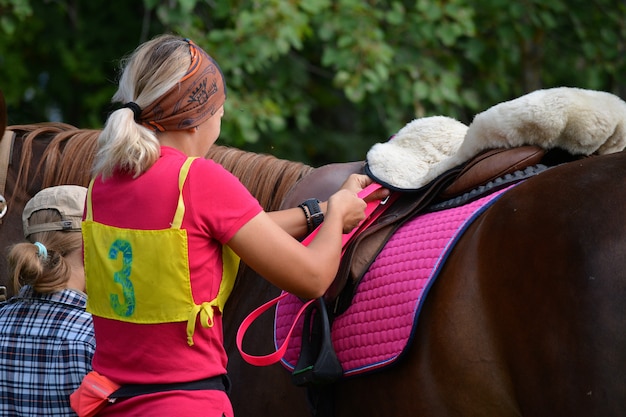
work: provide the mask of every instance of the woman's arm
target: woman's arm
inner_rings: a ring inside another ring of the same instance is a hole
[[[351,231],[364,217],[365,201],[358,197],[357,193],[371,182],[366,176],[353,177],[347,186],[331,196],[326,205],[325,219],[318,233],[308,246],[303,245],[291,236],[265,212],[261,212],[242,227],[228,243],[247,265],[273,284],[282,289],[303,298],[317,298],[323,295],[332,282],[338,270],[341,254],[342,234]],[[299,209],[302,230],[306,229],[305,217],[300,208],[289,210],[295,220]]]
[[[267,213],[271,219],[290,235],[298,239],[305,237],[308,233],[308,229],[305,215],[303,211],[300,207],[296,207]],[[327,202],[320,202],[319,205],[325,216],[327,209]]]
[[[309,232],[307,225],[306,216],[302,208],[297,207],[267,213],[271,219],[290,235],[298,239],[304,238]],[[346,189],[357,193],[371,183],[370,179],[364,175],[354,174],[349,176],[343,184],[341,189]],[[367,197],[366,201],[383,199],[390,194],[387,189],[381,188],[371,195]],[[319,202],[319,206],[325,217],[326,215],[328,202]]]

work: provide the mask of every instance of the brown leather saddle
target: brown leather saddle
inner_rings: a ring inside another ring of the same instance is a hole
[[[328,313],[336,317],[348,308],[359,282],[387,241],[400,226],[418,214],[424,212],[437,203],[445,202],[468,194],[482,186],[489,184],[496,185],[489,188],[491,192],[535,174],[539,171],[532,171],[526,175],[514,175],[535,166],[541,165],[543,169],[577,157],[562,154],[561,150],[549,151],[533,145],[507,149],[492,149],[484,151],[466,163],[444,173],[417,191],[407,192],[394,191],[392,195],[394,203],[377,208],[384,211],[376,220],[365,229],[358,232],[347,246],[336,278],[324,297],[327,304],[331,309]],[[295,207],[307,198],[316,198],[325,200],[340,187],[348,176],[353,173],[363,173],[365,163],[360,161],[343,164],[330,164],[316,169],[297,183],[287,195],[280,208]]]

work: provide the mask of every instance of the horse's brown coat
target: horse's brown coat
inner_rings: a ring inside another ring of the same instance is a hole
[[[425,302],[414,340],[403,360],[393,367],[382,371],[341,381],[334,388],[337,417],[422,415],[427,416],[594,416],[619,415],[626,407],[626,308],[626,224],[622,220],[626,195],[626,152],[567,163],[533,177],[506,194],[471,225],[455,247]],[[307,416],[303,391],[290,385],[289,376],[279,365],[262,370],[245,364],[237,354],[231,355],[229,371],[247,385],[233,390],[233,403],[239,416]],[[244,349],[248,352],[267,353],[273,349],[271,317],[266,317],[252,337],[257,344]],[[246,294],[255,293],[253,304],[257,305],[279,294],[259,280],[254,286],[254,277],[247,277]],[[227,340],[233,339],[243,309],[253,308],[240,303],[226,318]]]

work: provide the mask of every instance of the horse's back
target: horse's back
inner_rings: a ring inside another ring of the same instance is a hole
[[[526,181],[506,193],[473,222],[454,247],[425,301],[412,343],[401,362],[386,371],[338,383],[337,398],[360,398],[357,402],[338,401],[338,415],[370,415],[505,416],[596,416],[619,415],[626,407],[626,225],[622,218],[626,203],[626,153],[586,159],[559,166]]]

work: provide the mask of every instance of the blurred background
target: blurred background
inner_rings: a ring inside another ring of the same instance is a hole
[[[415,1],[329,0],[0,0],[0,87],[7,99],[9,124],[61,121],[82,128],[102,128],[108,112],[118,107],[109,102],[116,88],[120,60],[139,44],[162,32],[176,33],[191,38],[217,60],[226,76],[228,95],[219,143],[318,166],[326,163],[362,160],[373,143],[382,142],[414,118],[444,114],[469,125],[474,115],[494,105],[538,89],[565,86],[607,91],[626,98],[626,0],[419,0]]]

